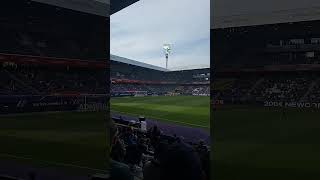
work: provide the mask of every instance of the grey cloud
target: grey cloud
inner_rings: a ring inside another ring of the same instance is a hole
[[[164,66],[164,58],[162,48],[162,43],[173,43],[173,50],[170,59],[170,63],[171,67],[177,67],[182,65],[188,67],[199,66],[200,63],[209,66],[210,60],[210,11],[209,0],[164,0],[160,1],[156,0],[142,0],[137,3],[111,16],[111,53],[154,65]]]

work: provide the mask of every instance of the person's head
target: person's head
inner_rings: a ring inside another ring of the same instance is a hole
[[[206,143],[203,142],[205,141],[201,139],[200,141],[199,139],[199,145],[202,146]]]
[[[161,175],[161,173],[158,163],[157,163],[153,161],[149,161],[144,165],[143,174],[143,179],[146,180],[161,180],[160,173]]]
[[[154,125],[153,127],[153,131],[154,133],[158,131],[158,129],[157,125]]]
[[[138,144],[141,145],[145,145],[146,143],[146,139],[142,138],[139,138],[138,140]]]
[[[136,144],[132,144],[128,146],[127,146],[126,150],[126,154],[125,161],[129,164],[136,165],[140,163],[142,158],[142,152],[138,145]]]
[[[111,146],[110,153],[110,157],[115,160],[120,161],[124,158],[125,152],[125,150],[123,144],[119,141],[118,136],[118,130],[113,120],[112,119],[109,123],[110,135],[110,148]]]
[[[110,137],[110,141],[111,145],[112,145],[114,138],[117,137],[118,133],[118,130],[113,120],[110,120],[109,123]]]
[[[31,180],[35,180],[36,178],[36,173],[32,171],[28,173],[29,179]]]
[[[167,146],[168,148],[162,149],[161,153],[158,157],[157,162],[159,163],[153,163],[150,165],[146,166],[145,171],[146,176],[144,180],[148,180],[155,179],[159,177],[159,179],[174,180],[178,179],[189,180],[201,180],[204,178],[200,160],[197,154],[192,147],[186,144],[177,142]]]

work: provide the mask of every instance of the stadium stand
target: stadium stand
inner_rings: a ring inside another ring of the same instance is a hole
[[[146,93],[143,95],[168,95],[172,94],[191,95],[198,95],[209,96],[210,90],[209,92],[210,75],[209,68],[205,69],[184,70],[180,71],[169,71],[165,69],[147,64],[123,58],[116,56],[111,56],[111,96],[127,96],[129,95],[133,96],[137,94],[137,92]]]
[[[272,102],[284,102],[288,103],[297,102],[307,102],[318,103],[317,95],[318,91],[319,83],[317,79],[317,73],[311,72],[297,73],[291,72],[282,72],[277,71],[275,72],[269,72],[259,76],[251,77],[245,73],[242,73],[242,77],[235,79],[230,79],[222,78],[217,80],[217,84],[214,88],[213,93],[213,97],[216,99],[222,99],[226,102],[237,103],[258,103],[262,104],[267,101]]]
[[[3,79],[2,82],[6,83],[1,86],[1,94],[20,94],[24,95],[29,94],[47,94],[68,92],[89,93],[104,93],[104,88],[105,82],[99,82],[99,72],[95,71],[91,71],[87,69],[83,68],[69,67],[71,66],[64,65],[60,67],[53,68],[49,65],[45,66],[22,64],[12,64],[10,65],[3,65],[0,70],[1,70],[2,77],[6,77],[9,79]]]
[[[81,105],[88,94],[104,94],[104,100],[108,89],[108,84],[105,79],[108,77],[106,72],[108,52],[105,49],[108,39],[109,29],[105,27],[107,23],[107,17],[97,15],[80,10],[75,11],[71,8],[74,7],[82,7],[70,4],[71,7],[65,8],[63,3],[60,7],[29,0],[18,1],[14,0],[5,3],[1,6],[0,17],[0,66],[0,97],[0,114],[8,113],[42,111],[46,110],[50,111],[59,110],[64,110],[66,106],[62,108],[63,103],[70,104],[78,98],[83,98],[82,103],[76,104]],[[37,108],[33,106],[36,104],[43,106],[42,108]],[[60,98],[45,98],[49,96],[55,96]],[[100,7],[104,4],[98,4],[93,4]],[[60,108],[52,108],[53,106],[61,106]],[[118,6],[119,10],[124,6]],[[82,4],[84,7],[87,2]],[[15,12],[11,10],[15,8]]]
[[[2,65],[0,71],[2,75],[1,82],[0,91],[2,95],[9,94],[48,94],[68,92],[83,93],[90,93],[103,94],[105,91],[106,82],[101,81],[103,74],[104,62],[90,62],[82,60],[71,59],[45,58],[38,56],[25,56],[9,54],[0,54]],[[208,69],[170,72],[160,72],[155,70],[128,64],[112,61],[111,66],[111,81],[111,92],[114,93],[144,91],[150,94],[155,94],[160,95],[169,93],[194,94],[198,94],[209,95],[209,80]],[[141,71],[136,71],[137,67],[145,71],[142,76]],[[131,72],[125,75],[124,71]],[[147,71],[148,76],[145,75]]]
[[[307,21],[303,22],[298,22],[275,24],[251,26],[240,27],[221,29],[216,29],[213,35],[215,40],[213,44],[215,64],[215,84],[212,90],[212,96],[215,102],[231,103],[264,106],[286,106],[295,107],[300,106],[315,107],[319,108],[318,90],[319,84],[318,78],[319,72],[319,35],[318,31],[319,27],[319,21]],[[260,34],[264,34],[263,38]]]

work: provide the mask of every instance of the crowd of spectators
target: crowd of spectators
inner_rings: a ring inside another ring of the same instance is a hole
[[[115,83],[111,84],[111,93],[116,93],[137,92],[145,92],[146,95],[165,95],[172,94],[191,95],[208,95],[210,94],[210,90],[209,85],[191,85],[171,84],[142,84],[122,83]]]
[[[112,121],[111,136],[112,148],[110,156],[112,160],[111,163],[111,179],[128,180],[138,179],[145,180],[156,180],[161,179],[174,180],[178,179],[189,180],[209,180],[209,160],[210,148],[201,141],[194,143],[184,141],[183,137],[172,136],[164,135],[157,126],[152,126],[146,133],[126,126],[115,125]]]
[[[0,80],[0,94],[11,95],[48,94],[68,92],[103,94],[106,92],[106,82],[104,70],[96,70],[65,66],[53,67],[49,65],[27,65],[11,63],[2,63],[0,70],[1,79]],[[209,95],[209,84],[193,84],[190,82],[189,84],[173,83],[153,81],[153,83],[111,83],[110,93],[137,92],[144,92],[148,95],[160,95],[171,94],[171,93],[187,95],[198,94],[204,94]]]
[[[249,77],[241,77],[243,78],[231,79],[223,79],[219,80],[219,79],[216,81],[217,85],[213,84],[214,88],[213,89],[213,97],[223,99],[225,99],[232,102],[237,101],[244,99],[249,95],[251,90],[256,83],[257,83],[258,79]]]
[[[105,79],[106,75],[104,70],[93,70],[85,68],[80,68],[65,66],[56,67],[35,65],[18,65],[13,63],[11,64],[3,64],[0,68],[0,94],[5,95],[49,94],[70,92],[96,94],[105,94],[107,83]],[[319,85],[320,81],[317,80],[317,76],[308,74],[296,75],[290,75],[271,74],[267,75],[252,77],[247,76],[230,79],[215,80],[212,96],[218,99],[223,99],[231,101],[244,101],[248,100],[257,101],[297,102],[302,101],[316,102],[319,101]],[[117,83],[111,83],[110,93],[142,92],[146,95],[166,95],[170,94],[193,95],[210,95],[210,88],[209,84],[183,83],[161,82],[155,81],[152,83],[145,83],[142,81],[139,83],[135,82]]]
[[[296,78],[296,77],[289,78],[285,77],[276,77],[278,78],[270,79],[264,79],[263,83],[262,83],[252,92],[253,96],[256,96],[257,98],[261,98],[265,100],[271,101],[290,102],[299,102],[300,100],[304,95],[307,91],[311,83],[311,81],[305,78],[301,77]]]
[[[104,71],[93,71],[81,69],[77,69],[65,67],[61,67],[55,68],[45,66],[45,67],[34,66],[26,65],[14,65],[4,66],[0,67],[0,73],[1,77],[0,86],[0,94],[10,95],[14,94],[14,95],[47,94],[72,92],[83,93],[105,94],[106,90],[106,84],[105,80]]]
[[[152,94],[161,95],[166,94],[170,92],[174,92],[176,90],[176,86],[174,85],[159,85],[141,84],[135,84],[127,83],[125,84],[112,84],[111,87],[111,93],[124,92],[136,92],[141,91],[139,92],[144,92],[147,94]]]
[[[119,62],[115,61],[111,61],[110,63],[111,71],[111,77],[117,79],[124,79],[135,80],[148,81],[163,82],[180,83],[201,82],[205,82],[210,83],[210,69],[208,68],[188,70],[167,71],[163,71],[142,67],[133,65]]]
[[[219,82],[218,78],[217,82],[218,86],[214,86],[213,91],[213,97],[216,99],[221,99],[226,100],[232,102],[247,102],[251,101],[258,102],[270,101],[277,102],[302,102],[300,101],[317,102],[319,99],[319,82],[315,76],[311,75],[296,75],[292,76],[278,75],[273,75],[271,74],[269,75],[253,77],[238,77],[240,78],[226,80],[225,78],[220,80],[225,82]]]

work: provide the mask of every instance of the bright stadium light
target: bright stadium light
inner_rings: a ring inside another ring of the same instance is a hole
[[[171,45],[169,44],[164,44],[163,47],[165,53],[166,61],[166,69],[168,69],[168,58],[171,51]]]

